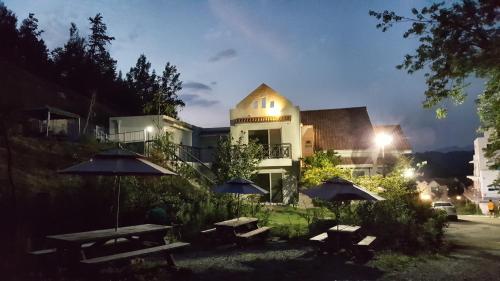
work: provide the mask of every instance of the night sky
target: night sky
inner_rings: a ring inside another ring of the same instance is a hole
[[[12,0],[4,1],[7,7],[15,12],[20,22],[32,11],[39,19],[40,27],[46,31],[42,35],[50,50],[63,45],[68,39],[70,22],[75,22],[84,36],[88,34],[88,17],[102,13],[110,35],[116,37],[110,49],[112,56],[118,60],[118,69],[126,73],[141,53],[145,54],[157,72],[161,72],[167,60],[178,66],[185,87],[180,95],[187,103],[180,115],[183,120],[199,126],[210,127],[229,125],[229,109],[255,88],[264,82],[288,98],[303,110],[361,106],[367,106],[373,123],[400,123],[417,152],[445,147],[472,145],[478,124],[474,101],[482,86],[481,81],[472,80],[468,100],[460,107],[450,106],[448,119],[437,121],[432,110],[424,110],[421,105],[425,88],[423,73],[409,75],[395,68],[405,54],[411,52],[418,46],[416,40],[403,39],[402,35],[408,26],[397,26],[385,33],[375,28],[376,20],[367,14],[370,9],[380,11],[388,9],[410,16],[410,8],[427,6],[431,1],[209,1],[117,1]]]

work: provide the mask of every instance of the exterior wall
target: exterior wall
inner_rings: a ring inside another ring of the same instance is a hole
[[[480,198],[478,198],[480,205],[486,206],[488,200],[492,199],[496,202],[500,199],[500,195],[498,187],[489,186],[499,177],[500,171],[490,169],[488,161],[484,154],[484,150],[488,143],[489,133],[485,132],[484,136],[476,138],[474,142],[474,153],[473,158],[471,162],[474,166],[473,175],[468,177],[474,182],[474,189],[479,192]]]
[[[312,156],[314,153],[314,129],[312,125],[305,125],[301,127],[302,143],[302,156],[305,157]]]
[[[171,135],[171,139],[174,143],[191,146],[193,142],[192,134],[193,135],[192,126],[166,116],[151,115],[137,116],[111,117],[109,120],[109,133],[112,137],[114,135],[121,141],[126,141],[130,138],[140,142],[140,138],[154,138],[160,132],[169,132]],[[145,131],[148,127],[152,128],[152,132]],[[119,134],[125,134],[123,135],[117,135]]]
[[[291,144],[291,158],[264,159],[259,165],[259,174],[278,173],[282,173],[282,181],[283,203],[287,203],[292,202],[298,193],[298,184],[300,172],[299,165],[299,160],[302,156],[302,152],[300,110],[289,101],[274,90],[263,84],[247,96],[230,111],[230,118],[231,122],[230,135],[233,139],[237,140],[240,136],[244,135],[243,139],[244,143],[248,143],[248,130],[267,130],[280,129],[281,136],[281,144]],[[263,99],[265,99],[265,107],[263,107]],[[271,101],[274,105],[271,109]]]
[[[300,112],[299,108],[294,106],[291,102],[267,86],[261,86],[254,91],[240,102],[235,108],[230,110],[230,120],[235,120],[239,118],[289,116],[291,121],[250,123],[244,123],[232,124],[230,130],[230,134],[234,139],[238,139],[242,133],[245,134],[244,141],[248,143],[248,130],[258,130],[281,129],[281,142],[291,144],[291,159],[297,161],[302,157],[301,144]],[[284,164],[277,161],[268,161],[260,166],[278,166]],[[266,98],[266,107],[262,109],[262,99]],[[269,108],[269,104],[274,100],[275,108]],[[254,102],[258,102],[258,108],[253,108]],[[291,160],[288,164],[291,165]],[[271,160],[277,159],[268,159]]]

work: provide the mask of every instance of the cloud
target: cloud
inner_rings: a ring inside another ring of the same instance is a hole
[[[219,103],[219,101],[215,100],[209,100],[199,96],[200,95],[194,94],[182,94],[181,97],[184,102],[189,105],[194,106],[204,106],[206,107],[215,105]]]
[[[249,16],[240,8],[234,2],[218,0],[212,0],[208,2],[212,12],[222,23],[244,37],[251,44],[253,44],[267,52],[277,59],[285,59],[291,54],[290,50],[286,44],[280,40],[280,36],[275,32],[270,31],[269,29],[256,22],[255,18]]]
[[[209,59],[210,62],[216,62],[222,60],[233,58],[237,56],[237,53],[235,49],[229,48],[231,49],[226,49],[222,51],[219,52]]]
[[[195,82],[191,81],[191,82],[184,83],[183,86],[184,89],[188,89],[196,91],[211,91],[212,89],[211,87],[203,83],[199,82]]]

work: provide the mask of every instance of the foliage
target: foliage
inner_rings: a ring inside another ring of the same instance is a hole
[[[155,90],[152,94],[151,100],[144,104],[143,109],[145,114],[160,114],[169,116],[174,118],[178,118],[178,108],[184,107],[185,103],[180,99],[179,99],[177,94],[182,88],[182,81],[180,81],[180,73],[177,72],[176,66],[167,62],[161,78],[155,82],[158,86],[154,87]]]
[[[320,168],[336,166],[340,164],[341,162],[341,157],[333,150],[328,150],[326,151],[317,151],[311,156],[306,157],[304,160],[306,167],[316,168]]]
[[[500,145],[499,129],[500,125],[500,100],[499,96],[500,72],[500,57],[499,48],[500,38],[498,32],[498,1],[490,0],[475,1],[471,0],[461,0],[448,5],[443,2],[433,4],[420,10],[412,8],[413,17],[403,17],[391,11],[378,12],[372,11],[368,13],[380,21],[376,27],[385,32],[395,23],[411,22],[411,27],[403,34],[404,38],[417,37],[420,43],[414,55],[406,55],[403,64],[396,66],[400,69],[404,69],[411,74],[417,71],[427,69],[426,78],[427,89],[425,93],[426,99],[423,106],[429,109],[442,103],[449,98],[456,104],[462,104],[466,96],[464,91],[467,86],[465,79],[472,75],[482,78],[487,81],[484,91],[478,99],[478,113],[480,117],[482,130],[491,130],[490,145],[487,149],[487,156],[493,158],[493,168],[498,167],[500,162],[498,152]],[[446,116],[446,109],[442,106],[436,110],[438,119]]]
[[[89,33],[88,37],[81,36],[75,23],[70,24],[68,41],[62,46],[49,51],[42,38],[43,30],[38,29],[38,19],[31,12],[17,29],[17,16],[2,3],[0,3],[0,58],[10,64],[19,65],[24,69],[72,91],[65,92],[65,94],[72,94],[77,93],[82,96],[90,98],[95,95],[99,104],[118,113],[126,115],[136,115],[143,112],[145,102],[152,103],[148,105],[145,112],[158,114],[158,103],[160,107],[160,113],[176,118],[178,109],[185,105],[176,93],[182,88],[177,69],[168,62],[162,77],[157,77],[154,72],[147,77],[148,82],[153,85],[148,92],[148,101],[141,100],[145,86],[134,82],[143,81],[138,77],[130,83],[130,79],[124,80],[121,72],[116,73],[116,62],[108,51],[115,38],[109,34],[103,16],[99,13],[89,19]],[[97,112],[91,119],[103,122],[109,117],[110,112]],[[84,115],[88,111],[80,109],[79,114]]]
[[[385,33],[394,23],[411,22],[411,26],[404,34],[404,38],[418,37],[420,44],[414,55],[406,55],[403,63],[397,67],[406,70],[410,74],[428,67],[429,71],[425,74],[427,85],[425,107],[432,107],[450,97],[456,104],[461,104],[465,98],[464,89],[466,85],[464,80],[467,76],[474,74],[487,79],[492,70],[498,70],[499,65],[498,40],[496,17],[498,6],[498,2],[490,0],[480,1],[463,0],[446,6],[444,2],[436,3],[418,10],[414,8],[411,10],[413,17],[400,16],[390,11],[378,12],[370,11],[370,15],[381,21],[376,26]]]
[[[244,136],[242,133],[236,142],[233,138],[219,138],[216,149],[215,158],[212,164],[212,170],[216,177],[217,182],[221,183],[234,178],[250,179],[257,169],[257,166],[263,158],[263,153],[262,146],[257,143],[253,140],[250,140],[246,145],[244,141]]]
[[[304,187],[308,187],[315,186],[320,184],[324,181],[333,177],[337,176],[346,179],[352,179],[352,169],[347,168],[343,168],[332,166],[328,166],[326,167],[311,168],[305,169],[301,180]]]
[[[491,77],[486,84],[485,91],[479,96],[478,105],[478,111],[481,123],[481,130],[490,133],[488,141],[489,142],[484,155],[492,160],[491,169],[500,169],[500,155],[498,152],[500,148],[500,72],[498,69],[492,72]],[[500,185],[499,179],[497,179],[497,184]]]

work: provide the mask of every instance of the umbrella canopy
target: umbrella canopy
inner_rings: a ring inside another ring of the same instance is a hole
[[[236,178],[238,179],[233,179],[226,182],[221,185],[217,186],[213,189],[214,192],[221,193],[247,194],[268,194],[268,191],[256,185],[250,180],[242,179]]]
[[[152,176],[175,175],[177,174],[146,160],[143,156],[134,152],[119,148],[106,151],[97,154],[89,160],[59,171],[60,174],[87,175],[125,176]]]
[[[119,213],[120,183],[119,176],[153,176],[176,175],[175,173],[148,161],[141,155],[131,151],[120,148],[117,148],[99,153],[89,160],[62,170],[57,172],[61,174],[82,175],[95,175],[114,176],[118,177],[118,186],[116,194],[116,213],[115,230],[117,230],[119,223]]]
[[[357,200],[378,201],[385,200],[381,197],[360,187],[349,181],[339,177],[335,177],[326,181],[320,185],[307,190],[302,192],[312,198],[316,198],[321,199],[327,201],[344,201]]]
[[[230,193],[237,194],[237,214],[239,220],[239,198],[240,194],[268,194],[268,191],[254,184],[252,181],[240,178],[236,178],[231,180],[227,181],[221,185],[214,187],[213,191],[217,193]]]

